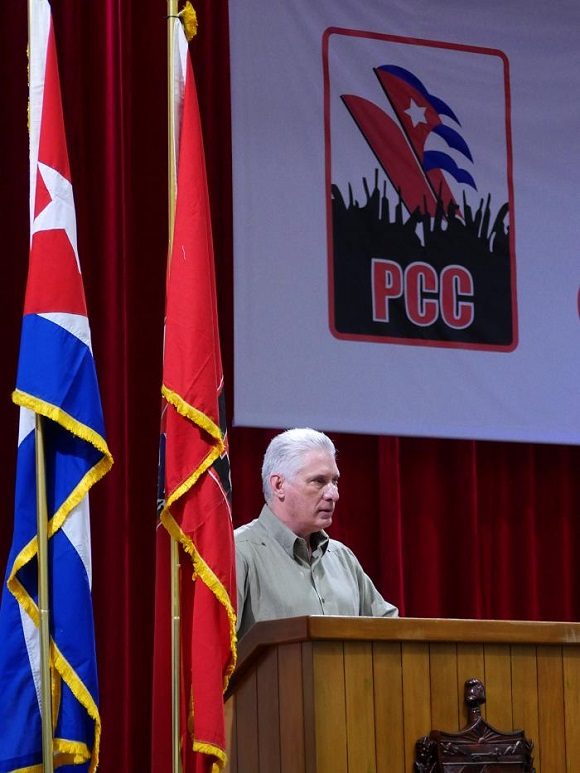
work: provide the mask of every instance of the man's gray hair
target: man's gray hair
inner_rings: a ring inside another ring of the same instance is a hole
[[[262,468],[262,483],[264,495],[266,502],[270,502],[273,494],[270,482],[270,477],[274,472],[279,473],[290,479],[296,474],[302,465],[303,458],[309,451],[324,451],[335,457],[336,449],[329,437],[323,433],[310,428],[294,428],[285,431],[274,437],[268,446],[264,456]]]

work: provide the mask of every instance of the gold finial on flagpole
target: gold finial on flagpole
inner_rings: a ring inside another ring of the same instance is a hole
[[[183,25],[187,41],[190,42],[197,33],[198,27],[197,14],[191,3],[187,0],[184,6],[178,15]]]

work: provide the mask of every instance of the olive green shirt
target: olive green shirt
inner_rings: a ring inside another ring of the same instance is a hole
[[[330,539],[324,531],[314,533],[310,539],[312,552],[310,560],[306,540],[293,533],[265,505],[257,519],[235,530],[238,616],[238,637],[243,636],[256,621],[307,615],[375,616],[398,616],[398,609],[383,599],[351,550],[339,541]]]

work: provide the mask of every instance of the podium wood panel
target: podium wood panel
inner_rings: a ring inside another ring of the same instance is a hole
[[[371,770],[375,759],[375,728],[373,662],[372,642],[344,642],[346,717],[348,770],[352,770],[358,761],[361,770]]]
[[[418,738],[423,735],[425,726],[429,725],[431,718],[429,694],[429,647],[428,643],[412,641],[402,643],[403,710],[404,738],[405,759],[409,761],[413,756],[415,743]]]
[[[344,658],[344,646],[342,641],[322,641],[311,647],[309,651],[313,665],[313,679],[308,688],[311,692],[308,703],[311,708],[306,717],[306,722],[314,731],[315,766],[311,769],[312,773],[348,773],[347,742],[346,693]]]
[[[259,770],[258,733],[257,674],[252,672],[240,687],[236,694],[235,710],[236,748],[237,770],[241,773],[248,773]]]
[[[261,766],[264,766],[273,773],[280,770],[281,764],[280,741],[280,722],[281,704],[279,692],[278,665],[278,653],[277,649],[271,649],[265,655],[257,671],[258,736],[258,754]]]
[[[574,649],[564,660],[564,679],[565,713],[567,749],[567,764],[566,773],[573,773],[578,767],[578,760],[580,760],[580,734],[578,730],[578,719],[580,715],[580,649]]]
[[[231,681],[228,697],[230,756],[227,773],[412,773],[415,741],[433,729],[457,731],[467,723],[462,691],[466,678],[477,677],[486,685],[488,703],[484,706],[487,722],[501,730],[523,729],[535,744],[534,757],[537,773],[573,773],[579,771],[580,745],[576,726],[580,710],[580,624],[571,623],[543,623],[495,621],[305,617],[257,624],[240,643],[238,668]]]
[[[302,680],[303,676],[302,661],[302,653],[300,644],[281,645],[278,650],[280,713],[280,727],[285,728],[285,732],[280,735],[281,773],[302,773],[305,769],[304,728],[304,710]]]
[[[535,744],[535,765],[537,773],[539,773],[541,764],[538,758],[539,719],[538,690],[538,665],[537,648],[532,645],[515,645],[511,647],[512,661],[512,692],[514,729],[525,729],[528,738],[533,739]]]
[[[430,684],[431,706],[431,718],[435,727],[458,727],[461,721],[460,714],[459,701],[449,697],[459,695],[457,680],[457,644],[437,643],[432,643],[430,647]]]
[[[373,645],[373,672],[375,687],[376,761],[376,773],[389,773],[403,769],[405,759],[403,717],[403,687],[401,662],[402,658],[400,642],[376,641]]]
[[[567,766],[565,758],[566,744],[562,742],[562,730],[565,726],[564,719],[564,698],[563,667],[561,653],[561,649],[557,647],[538,647],[538,692],[539,714],[539,733],[538,744],[540,751],[541,773],[557,773],[561,771],[565,771]]]
[[[505,728],[514,729],[512,683],[511,671],[512,657],[511,651],[508,647],[498,644],[486,644],[484,648],[484,681],[486,692],[486,714],[490,719],[490,723],[497,728]]]

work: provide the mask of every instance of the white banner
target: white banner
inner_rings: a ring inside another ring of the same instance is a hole
[[[467,6],[457,0],[332,2],[328,0],[249,0],[230,4],[234,201],[235,328],[235,424],[267,427],[310,425],[330,430],[366,433],[576,443],[580,441],[579,268],[580,219],[577,210],[580,146],[580,110],[575,96],[580,90],[580,5],[570,0],[531,8],[524,0]]]

